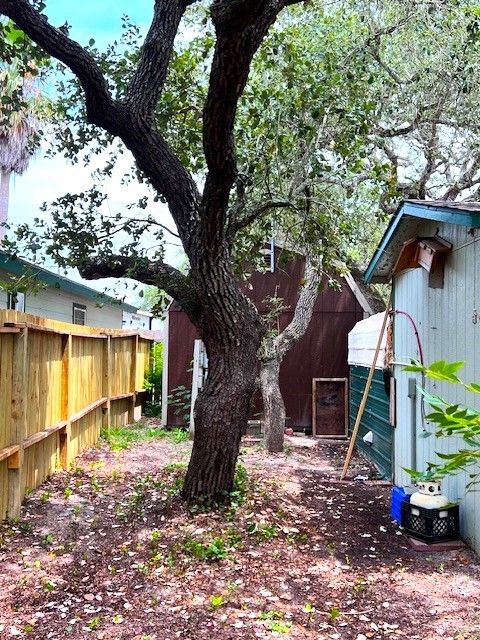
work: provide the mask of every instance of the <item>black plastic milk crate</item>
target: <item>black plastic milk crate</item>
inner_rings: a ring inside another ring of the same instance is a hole
[[[429,509],[414,505],[408,502],[402,502],[402,524],[405,531],[412,537],[430,543],[459,539],[459,506],[457,505],[437,509],[431,508]]]

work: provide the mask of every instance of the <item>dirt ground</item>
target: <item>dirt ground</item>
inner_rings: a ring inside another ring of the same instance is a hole
[[[480,640],[480,565],[477,557],[469,550],[440,553],[416,553],[389,518],[389,487],[372,481],[339,482],[339,473],[346,451],[346,443],[322,443],[292,436],[285,455],[267,456],[255,442],[242,446],[241,465],[233,508],[217,513],[188,512],[177,497],[191,445],[159,439],[116,453],[104,445],[84,453],[70,473],[59,472],[26,499],[20,520],[0,526],[0,637],[147,640],[203,639],[218,640],[289,638],[308,640],[358,640],[394,638],[413,640]],[[369,466],[358,456],[349,475],[372,475]]]

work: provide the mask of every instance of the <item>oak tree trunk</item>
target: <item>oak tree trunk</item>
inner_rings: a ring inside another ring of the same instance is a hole
[[[188,501],[202,500],[208,503],[217,503],[227,500],[233,487],[235,470],[242,435],[246,429],[251,399],[254,392],[258,370],[257,354],[263,334],[263,325],[255,309],[242,292],[223,254],[229,250],[225,245],[205,251],[195,269],[199,276],[195,281],[199,297],[208,300],[196,322],[207,351],[209,366],[206,382],[197,398],[194,409],[195,428],[193,449],[184,485],[183,496]]]
[[[252,343],[226,353],[216,353],[217,349],[207,338],[207,352],[209,356],[209,370],[205,386],[198,395],[195,405],[195,432],[193,449],[184,485],[183,496],[188,501],[195,501],[200,498],[210,503],[218,503],[227,500],[233,488],[235,467],[239,451],[241,437],[246,427],[251,398],[254,390],[257,367],[256,350]]]
[[[264,435],[265,445],[268,451],[272,453],[282,452],[284,444],[284,428],[286,416],[285,407],[279,384],[279,375],[281,362],[279,357],[275,357],[267,361],[263,362],[260,371],[260,381],[264,412]]]

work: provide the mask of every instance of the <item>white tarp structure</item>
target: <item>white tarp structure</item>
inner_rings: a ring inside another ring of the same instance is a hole
[[[373,360],[384,317],[384,312],[381,312],[358,322],[351,331],[348,336],[348,364],[353,365],[362,366],[370,368]],[[382,369],[384,365],[386,341],[386,330],[382,338],[381,349],[377,359],[376,368]]]

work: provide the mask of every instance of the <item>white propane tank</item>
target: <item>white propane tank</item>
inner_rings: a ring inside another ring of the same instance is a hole
[[[429,482],[423,481],[418,483],[419,490],[411,495],[410,502],[413,505],[428,509],[439,509],[449,504],[449,499],[441,493],[441,486],[440,482]]]

